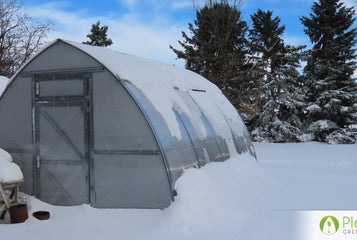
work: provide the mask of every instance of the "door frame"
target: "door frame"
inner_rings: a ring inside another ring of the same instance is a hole
[[[60,70],[50,72],[38,73],[32,75],[32,116],[33,154],[33,192],[36,197],[41,198],[41,167],[40,144],[40,111],[41,107],[56,106],[64,107],[69,106],[81,106],[86,110],[83,114],[84,128],[84,162],[86,171],[88,171],[86,180],[87,190],[87,203],[93,203],[95,195],[93,189],[94,184],[93,181],[93,148],[94,144],[93,139],[94,139],[93,122],[93,93],[92,72],[89,68],[88,71],[75,71],[71,72],[67,70],[65,72]],[[83,95],[61,96],[41,96],[40,87],[41,81],[51,81],[60,79],[64,81],[69,80],[75,78],[83,80]]]

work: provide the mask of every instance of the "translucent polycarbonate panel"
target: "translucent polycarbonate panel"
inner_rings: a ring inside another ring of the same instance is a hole
[[[139,90],[133,85],[128,82],[123,81],[123,83],[130,92],[132,96],[138,103],[146,118],[147,118],[156,134],[159,136],[158,139],[163,147],[171,146],[174,140],[170,133],[166,124],[163,119],[147,99],[142,93],[140,90]]]
[[[63,79],[57,79],[59,80],[44,81],[40,81],[39,84],[39,96],[44,97],[49,96],[53,97],[58,96],[74,96],[83,95],[83,79],[69,79],[71,80]]]
[[[219,158],[220,160],[220,155],[218,143],[214,139],[212,129],[207,119],[202,112],[198,105],[190,95],[188,92],[180,91],[178,89],[176,93],[182,98],[180,100],[184,103],[190,114],[189,115],[185,114],[177,105],[177,111],[180,112],[180,119],[185,127],[194,147],[196,156],[201,166],[205,165],[207,162],[214,161]]]
[[[187,107],[190,107],[193,114],[188,116],[178,109],[172,109],[176,114],[176,120],[179,127],[181,138],[179,139],[171,135],[166,124],[161,116],[139,90],[129,83],[125,82],[130,91],[137,100],[151,123],[152,126],[160,143],[167,160],[171,174],[173,187],[176,181],[185,169],[189,167],[198,166],[198,158],[201,166],[207,162],[212,161],[221,161],[225,159],[222,155],[220,148],[220,144],[214,131],[210,123],[191,98],[184,93],[180,95],[186,103]]]
[[[222,156],[214,161],[221,161],[229,158],[230,155],[235,152],[241,153],[245,152],[249,149],[253,149],[253,152],[249,151],[253,157],[255,155],[253,146],[251,143],[250,137],[245,125],[238,113],[225,97],[221,96],[217,99],[212,99],[204,92],[191,91],[190,94],[201,110],[205,117],[204,121],[215,137],[216,139],[218,148]]]
[[[85,144],[83,107],[79,106],[56,106],[52,107],[40,107],[40,130],[39,128],[40,135],[40,147],[41,159],[49,161],[80,161],[84,158]]]
[[[169,163],[171,174],[174,181],[176,181],[181,175],[184,169],[191,167],[198,167],[201,165],[198,161],[198,157],[196,153],[191,139],[185,126],[181,120],[180,115],[176,112],[177,119],[181,133],[182,137],[180,140],[174,139],[173,140],[171,145],[164,148],[164,151]]]
[[[209,157],[209,161],[223,161],[224,159],[222,155],[222,152],[217,138],[217,134],[213,128],[211,123],[203,113],[201,113],[202,122],[206,128],[207,132],[207,136],[203,142],[202,143],[203,146]]]
[[[197,157],[201,161],[201,165],[203,165],[209,161],[222,161],[226,160],[230,156],[228,148],[225,139],[218,135],[212,121],[207,116],[200,106],[188,91],[177,90],[176,92],[180,99],[181,104],[173,104],[177,112],[180,112],[180,118],[184,125],[186,130],[189,135]],[[203,92],[199,91],[199,95],[206,94],[203,90]],[[185,109],[180,109],[183,105],[184,102]],[[219,111],[217,114],[221,114]],[[184,113],[188,112],[189,114]]]
[[[154,135],[143,114],[133,99],[118,81],[111,74],[106,71],[102,73],[93,74],[93,89],[94,129],[95,137],[94,146],[95,150],[134,150],[155,151],[159,149],[155,139]]]
[[[52,204],[65,205],[73,205],[77,204],[88,203],[88,191],[89,187],[88,178],[88,163],[85,157],[85,122],[83,108],[80,106],[41,106],[39,109],[39,124],[38,128],[39,136],[39,141],[38,145],[40,160],[40,199]]]
[[[23,78],[19,77],[12,81],[12,82],[0,99],[0,148],[11,148],[32,150],[32,119],[31,104],[32,100],[31,91],[31,78]]]
[[[171,200],[170,188],[166,172],[163,166],[161,155],[95,155],[95,160],[94,164],[95,168],[94,180],[95,186],[95,207],[109,207],[132,208],[165,208],[170,204]]]
[[[250,135],[248,131],[249,130],[245,130],[243,135],[237,135],[236,133],[232,134],[234,135],[234,141],[237,152],[241,154],[249,152],[248,153],[255,158],[256,158],[256,153],[254,147],[254,146],[252,143]]]
[[[180,100],[181,104],[174,104],[174,107],[177,112],[179,112],[186,127],[189,127],[190,129],[189,133],[193,135],[192,138],[195,139],[204,139],[207,135],[207,129],[205,125],[203,124],[202,119],[202,112],[200,108],[199,108],[197,104],[187,91],[176,90],[175,93],[180,97],[179,102]],[[183,108],[185,109],[180,109]]]
[[[170,177],[172,178],[171,187],[173,188],[175,182],[182,172],[183,168],[180,160],[179,162],[180,155],[180,151],[174,150],[178,143],[178,139],[171,136],[167,126],[163,119],[154,108],[151,104],[142,94],[136,87],[127,82],[124,82],[125,85],[136,100],[150,123],[152,128],[156,135],[157,140],[161,146],[161,149],[167,162],[164,164],[168,165]],[[195,159],[194,154],[190,159]],[[170,154],[171,152],[175,153],[173,158],[173,154]],[[170,149],[170,152],[167,151]],[[168,153],[170,156],[167,156]]]
[[[225,111],[221,110],[231,131],[231,133],[233,137],[234,144],[236,151],[240,154],[247,153],[247,152],[256,159],[256,154],[253,143],[252,143],[250,134],[247,128],[242,119],[238,114],[237,118],[233,120],[229,118],[225,115]]]
[[[227,144],[227,140],[222,138],[222,137],[217,135],[217,137],[216,137],[219,147],[221,153],[221,157],[220,161],[224,161],[230,158],[230,154],[229,149]]]
[[[209,120],[206,118],[204,122],[209,126],[210,132],[210,136],[211,140],[207,141],[214,144],[212,146],[215,150],[215,157],[210,159],[212,160],[210,161],[223,161],[227,160],[230,156],[230,153],[227,144],[227,140],[230,140],[222,138],[220,135],[219,136],[212,126]],[[213,142],[214,140],[215,144]]]
[[[85,177],[84,170],[82,165],[64,164],[41,164],[41,175],[40,179],[41,183],[41,190],[40,199],[48,203],[58,205],[77,205],[85,203],[88,203],[88,186],[85,181]]]
[[[30,194],[33,194],[33,163],[32,159],[33,157],[31,152],[26,153],[12,152],[11,150],[5,149],[6,150],[10,153],[12,157],[14,162],[19,166],[23,174],[25,182],[20,185],[20,191],[23,192]]]
[[[179,113],[179,118],[184,126],[185,129],[192,144],[199,166],[202,166],[209,162],[209,157],[205,153],[202,147],[203,138],[198,136],[197,132],[189,118],[188,118],[186,114],[182,113],[180,115]]]
[[[95,67],[101,66],[101,64],[81,51],[65,43],[60,41],[46,49],[46,51],[42,52],[22,70],[25,72],[32,71],[38,72],[36,71],[51,71],[55,69],[59,70],[60,69],[75,69]]]

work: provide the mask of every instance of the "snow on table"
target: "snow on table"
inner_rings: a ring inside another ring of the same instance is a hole
[[[0,183],[10,182],[22,180],[23,179],[23,175],[21,170],[18,165],[12,162],[12,158],[10,154],[0,148]]]

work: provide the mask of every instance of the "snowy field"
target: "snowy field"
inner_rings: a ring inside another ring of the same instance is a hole
[[[81,239],[85,240],[96,239],[196,239],[228,239],[257,240],[269,239],[270,231],[270,220],[273,210],[357,210],[357,191],[356,187],[357,179],[357,145],[329,145],[317,143],[284,144],[255,143],[259,162],[248,161],[243,159],[231,159],[223,163],[212,163],[199,170],[190,168],[178,181],[176,187],[179,194],[168,209],[160,210],[109,209],[94,209],[87,205],[71,207],[58,207],[49,205],[30,197],[29,218],[24,224],[0,224],[0,239]],[[49,221],[40,221],[34,218],[30,214],[38,210],[48,210],[52,213]]]

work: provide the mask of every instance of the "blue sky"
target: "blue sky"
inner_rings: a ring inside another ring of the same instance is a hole
[[[87,40],[86,36],[90,30],[91,24],[100,21],[102,25],[109,25],[108,35],[115,43],[110,47],[119,51],[138,55],[181,66],[185,65],[182,60],[175,60],[175,54],[169,49],[169,45],[179,48],[177,41],[182,39],[180,31],[187,31],[188,22],[193,22],[195,18],[195,11],[192,0],[104,0],[100,1],[84,0],[69,1],[23,0],[23,2],[33,17],[49,20],[54,24],[55,29],[46,40],[51,41],[57,37],[80,42]],[[272,10],[275,16],[280,16],[282,24],[286,25],[284,36],[286,43],[295,45],[304,44],[309,44],[309,40],[303,31],[303,27],[299,20],[300,16],[307,16],[311,11],[313,0],[243,0],[241,7],[244,20],[251,24],[250,15],[256,12],[258,8],[265,10]],[[357,6],[357,0],[343,0],[349,6]],[[197,4],[204,0],[195,0]]]

